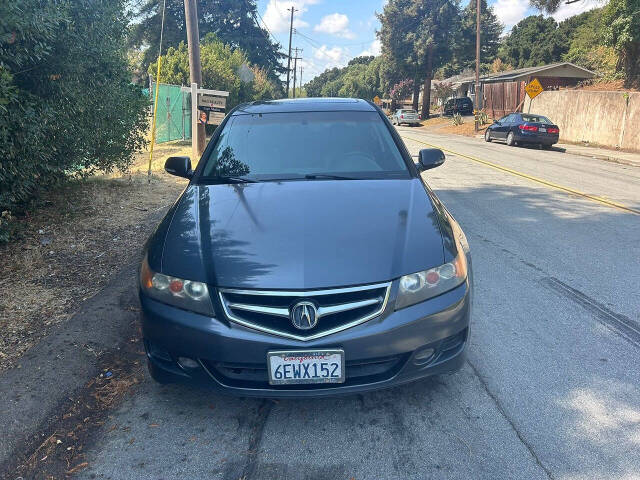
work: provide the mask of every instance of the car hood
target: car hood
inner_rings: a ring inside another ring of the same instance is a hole
[[[205,281],[216,286],[271,289],[309,289],[355,285],[387,281],[405,274],[427,269],[444,263],[443,243],[436,214],[424,187],[418,178],[397,180],[313,180],[224,185],[192,185],[187,188],[173,210],[170,223],[164,232],[160,269],[163,273],[187,279]]]

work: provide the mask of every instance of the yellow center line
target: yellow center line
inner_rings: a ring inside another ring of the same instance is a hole
[[[532,181],[575,195],[631,213],[640,215],[640,210],[634,209],[626,206],[622,204],[589,194],[539,178],[475,157],[457,152],[420,140],[409,137],[403,137],[409,140],[442,150],[449,153],[460,156],[478,163],[483,164],[492,168],[525,178]]]

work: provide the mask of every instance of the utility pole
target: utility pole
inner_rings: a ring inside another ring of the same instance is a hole
[[[299,81],[300,91],[302,88],[302,78],[303,68],[301,64],[300,71],[300,77]],[[302,93],[301,91],[300,93]]]
[[[289,95],[290,80],[291,62],[292,38],[293,30],[293,22],[294,12],[297,11],[293,6],[286,10],[291,11],[290,29],[289,42],[288,56],[287,75],[287,90],[286,88],[287,95],[287,99]]]
[[[477,112],[480,108],[480,81],[479,77],[480,65],[480,39],[481,17],[481,0],[476,0],[477,14],[476,23],[476,62],[475,95],[474,97],[476,114],[475,115],[475,131],[478,132],[479,128],[479,116]]]
[[[298,52],[302,52],[303,50],[296,47],[294,50],[295,50],[294,64],[293,71],[293,98],[296,98],[296,82],[297,64],[297,60],[302,58],[298,56]]]
[[[204,124],[200,124],[197,117],[197,109],[198,101],[197,88],[202,88],[202,78],[199,39],[198,14],[197,9],[196,0],[184,0],[185,16],[187,35],[191,84],[197,84],[196,89],[192,89],[192,152],[194,159],[199,157],[204,150],[206,133]]]

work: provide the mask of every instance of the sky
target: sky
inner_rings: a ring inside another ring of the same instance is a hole
[[[382,11],[386,0],[257,0],[259,14],[272,35],[282,45],[282,50],[286,53],[289,43],[290,12],[286,10],[292,6],[297,10],[294,15],[294,33],[291,48],[299,47],[298,75],[301,66],[303,84],[328,68],[345,66],[350,59],[363,55],[378,55],[380,51],[380,44],[376,37],[376,31],[381,26],[375,14]],[[526,16],[540,14],[529,6],[528,0],[489,0],[489,4],[505,27],[505,34],[515,24]],[[562,5],[554,17],[558,22],[581,12],[603,5],[602,0],[582,0],[570,5]],[[463,6],[469,0],[462,0]]]

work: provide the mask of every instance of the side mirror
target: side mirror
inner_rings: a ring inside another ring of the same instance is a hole
[[[176,156],[174,157],[170,157],[166,160],[165,165],[165,171],[168,173],[173,175],[190,179],[193,174],[190,158],[186,156]]]
[[[445,155],[442,150],[433,148],[419,150],[419,157],[418,168],[423,171],[435,168],[443,164],[445,160]]]

